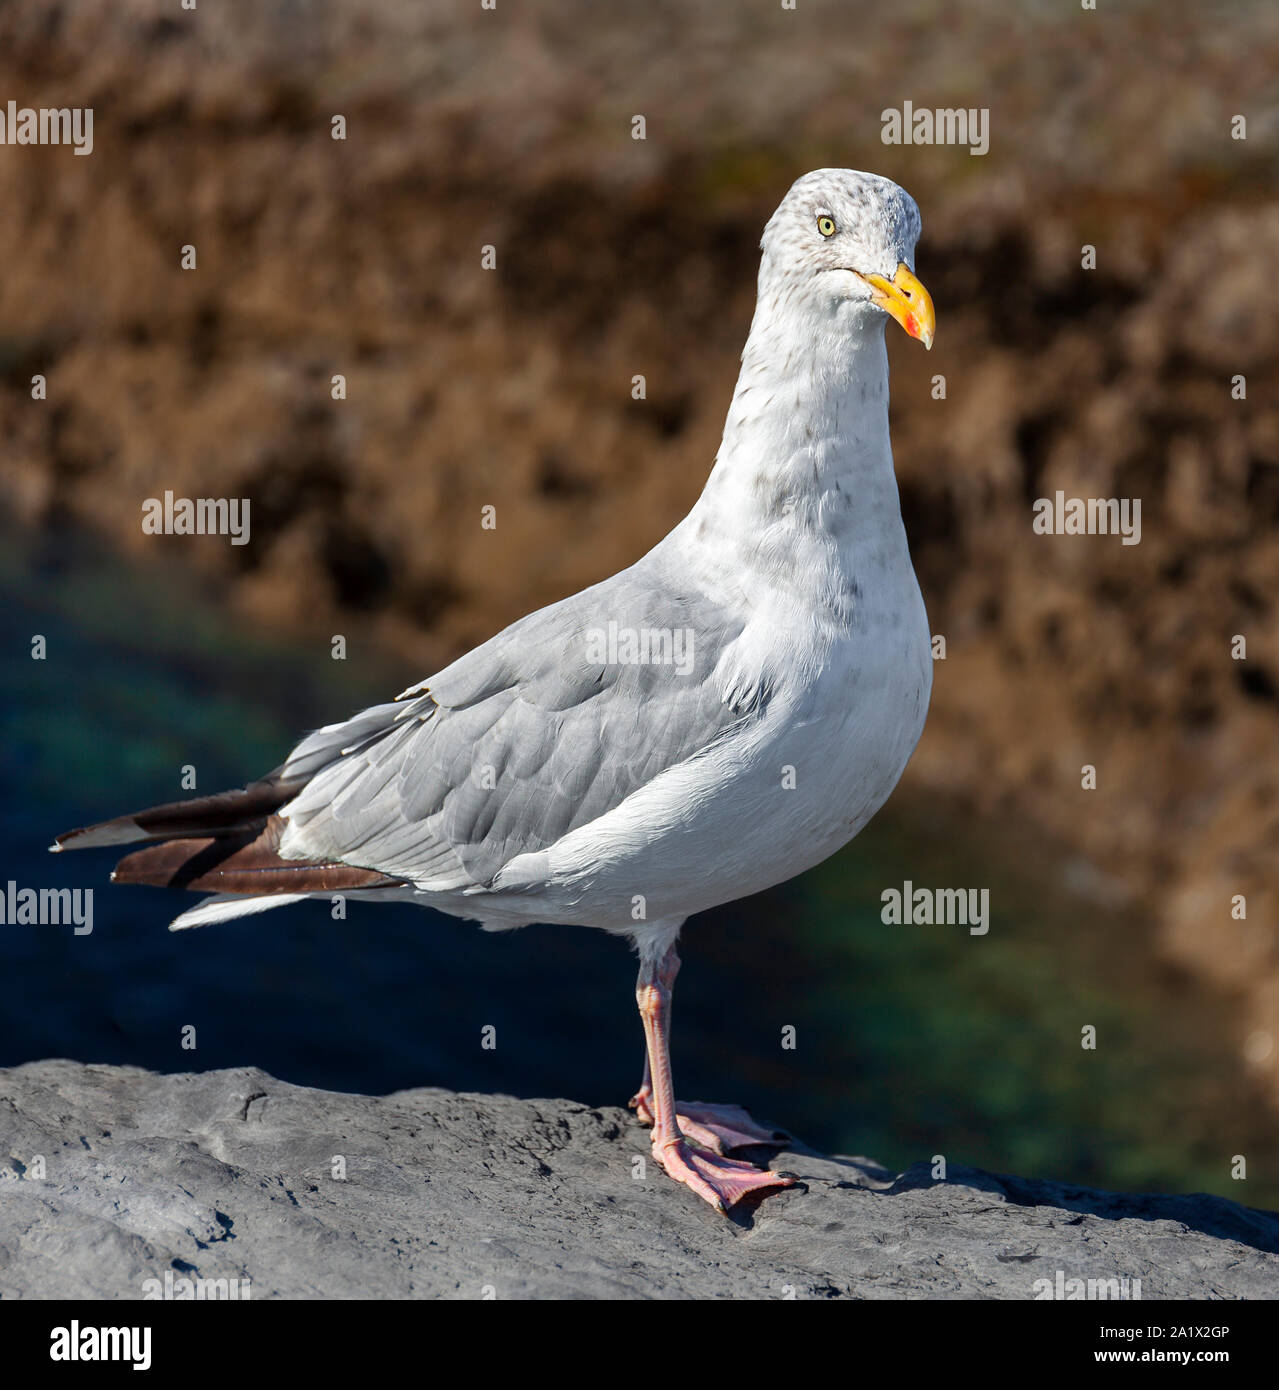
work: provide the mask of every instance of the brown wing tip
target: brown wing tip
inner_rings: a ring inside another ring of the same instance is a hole
[[[278,893],[332,892],[393,885],[399,882],[377,871],[339,863],[281,859],[277,851],[283,823],[279,817],[271,817],[256,835],[250,831],[238,837],[204,837],[164,841],[133,852],[119,861],[111,877],[114,883],[184,888],[196,891],[258,895]]]

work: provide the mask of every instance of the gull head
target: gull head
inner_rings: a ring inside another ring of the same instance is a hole
[[[910,336],[931,348],[935,323],[932,300],[914,273],[914,250],[922,227],[918,207],[904,189],[883,176],[853,170],[821,168],[796,180],[767,224],[761,242],[760,299],[775,298],[790,307],[871,322],[886,315],[896,320]]]

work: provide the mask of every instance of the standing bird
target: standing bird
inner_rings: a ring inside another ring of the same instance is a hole
[[[888,428],[887,317],[931,347],[934,307],[912,269],[921,220],[914,200],[892,181],[868,173],[824,168],[797,180],[764,229],[756,309],[715,465],[693,510],[648,554],[615,576],[524,618],[397,698],[307,736],[275,771],[241,789],[160,806],[59,836],[53,850],[149,842],[117,864],[112,880],[216,893],[174,920],[172,930],[217,922],[318,895],[415,902],[501,930],[542,922],[590,925],[630,939],[640,956],[637,997],[648,1048],[644,1082],[631,1104],[652,1130],[652,1155],[665,1172],[723,1211],[751,1191],[789,1185],[790,1179],[727,1156],[728,1150],[773,1139],[738,1107],[677,1104],[667,1049],[677,936],[688,915],[766,889],[822,861],[854,837],[892,792],[922,732],[931,686],[930,635],[900,513]]]

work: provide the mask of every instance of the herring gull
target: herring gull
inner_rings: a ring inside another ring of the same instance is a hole
[[[173,921],[174,929],[214,923],[319,895],[416,902],[502,931],[536,922],[584,924],[631,939],[640,959],[637,997],[648,1049],[643,1084],[631,1103],[652,1131],[652,1155],[665,1172],[722,1211],[752,1191],[788,1186],[791,1178],[727,1156],[732,1149],[775,1140],[738,1107],[676,1103],[668,1053],[671,990],[679,965],[675,940],[689,915],[776,885],[825,859],[855,836],[892,792],[922,732],[932,681],[929,629],[903,526],[889,440],[886,319],[931,347],[934,306],[912,270],[921,221],[914,200],[892,181],[869,173],[823,168],[797,180],[765,226],[755,312],[715,464],[693,510],[649,553],[615,576],[524,618],[396,698],[306,736],[275,770],[244,788],[156,807],[59,836],[54,850],[151,842],[120,860],[113,882],[181,887],[215,894]]]

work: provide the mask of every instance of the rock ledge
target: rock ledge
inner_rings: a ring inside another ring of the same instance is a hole
[[[822,1156],[797,1143],[772,1160],[803,1183],[723,1218],[662,1176],[648,1159],[644,1133],[625,1110],[424,1089],[373,1098],[297,1087],[252,1068],[162,1076],[136,1069],[47,1060],[0,1073],[0,1297],[138,1298],[166,1284],[180,1296],[186,1279],[249,1281],[251,1298],[587,1298],[1036,1297],[1048,1280],[1139,1280],[1142,1299],[1272,1297],[1279,1286],[1279,1216],[1208,1196],[1124,1195],[951,1167],[947,1182],[935,1182],[922,1162],[898,1176],[865,1159]]]

